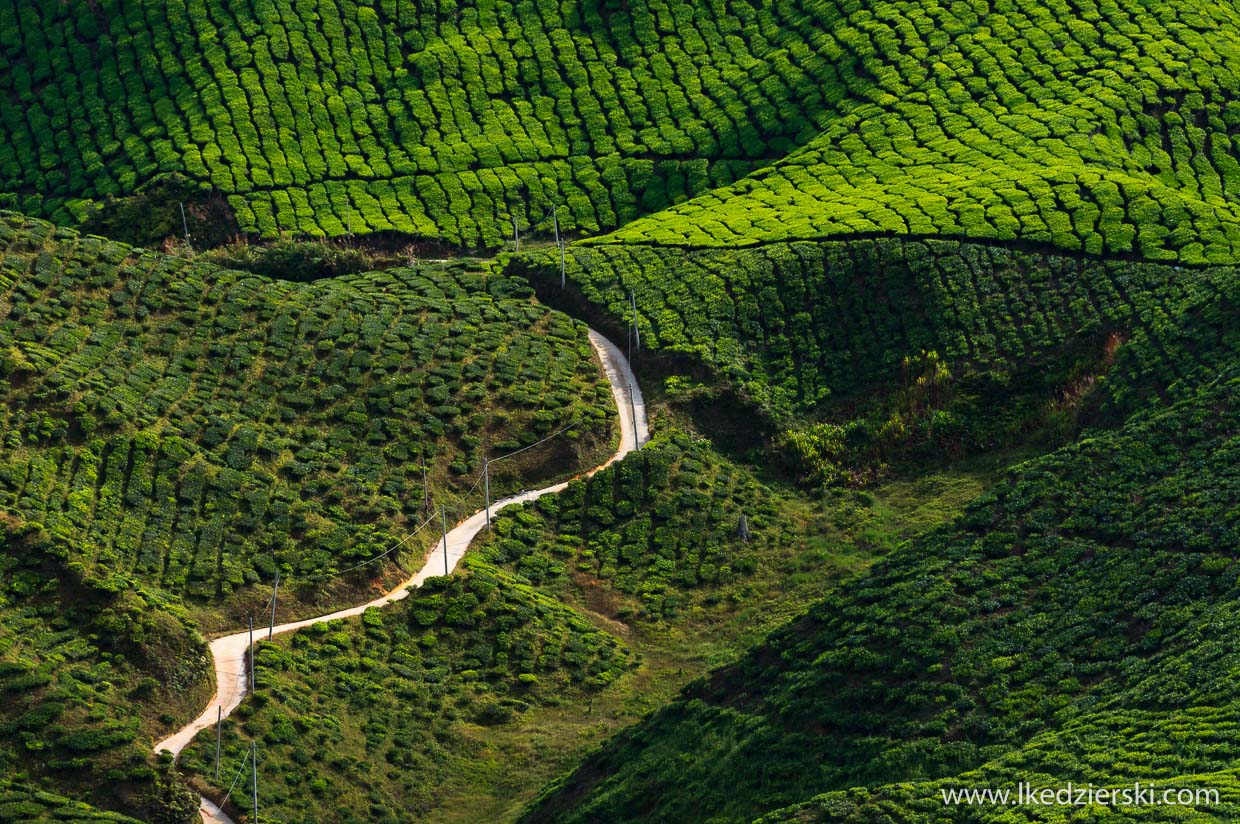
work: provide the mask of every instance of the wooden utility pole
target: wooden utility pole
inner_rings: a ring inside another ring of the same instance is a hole
[[[278,589],[280,580],[280,572],[277,568],[273,591],[269,627],[269,641],[271,640],[274,632],[275,619],[276,613],[276,601],[278,593]]]
[[[446,518],[446,506],[441,505],[441,520],[442,526],[443,552],[445,576],[448,576],[450,572],[449,568],[448,549],[448,534]]]
[[[638,326],[638,322],[637,309],[635,299],[635,293],[630,289],[630,296],[632,311],[632,328],[636,349],[640,350],[641,346],[640,339],[640,332]]]
[[[638,431],[637,418],[635,407],[634,383],[630,380],[628,384],[629,392],[629,397],[634,434],[634,444],[635,448],[641,447],[640,440],[640,435]]]
[[[555,242],[560,254],[561,282],[561,288],[564,289],[566,285],[566,256],[564,244],[560,237],[558,221],[558,205],[553,204],[553,213],[552,211]]]

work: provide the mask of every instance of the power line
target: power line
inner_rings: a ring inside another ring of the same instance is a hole
[[[508,453],[499,457],[490,459],[490,463],[494,463],[501,460],[511,457],[547,442],[572,429],[580,424],[580,420],[575,420],[566,426],[536,442]]]
[[[225,796],[220,805],[222,807],[226,804],[230,797],[232,792],[236,785],[237,781],[240,777],[249,759],[247,754],[242,760],[241,764],[240,764],[228,791]]]

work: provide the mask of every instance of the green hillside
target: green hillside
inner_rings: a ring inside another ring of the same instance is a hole
[[[599,3],[495,0],[0,0],[0,820],[194,822],[197,791],[222,802],[238,824],[253,824],[231,789],[257,746],[265,822],[499,824],[1222,821],[1240,818],[1240,664],[1234,651],[1240,578],[1240,5],[1212,0],[605,0]],[[257,686],[227,721],[220,777],[209,729],[174,763],[151,746],[198,714],[214,688],[208,641],[276,608],[279,620],[320,616],[388,591],[425,560],[441,508],[452,522],[505,495],[566,479],[564,491],[507,509],[479,534],[459,568],[389,607],[259,644]],[[1018,783],[1216,787],[1222,801],[1183,809],[950,807],[942,791]],[[652,431],[642,449],[589,476],[616,449],[617,406],[587,323],[623,348],[640,383]]]
[[[540,704],[579,701],[608,685],[635,664],[632,654],[613,638],[568,609],[509,576],[473,562],[465,574],[432,579],[396,608],[369,611],[361,619],[325,624],[261,647],[258,653],[257,695],[246,701],[225,740],[221,781],[214,781],[215,737],[204,733],[184,755],[181,765],[215,788],[212,794],[221,800],[254,741],[260,746],[266,814],[286,822],[356,822],[362,809],[368,822],[398,822],[421,816],[444,804],[438,789],[458,771],[472,771],[477,747],[470,744],[469,728],[500,725]],[[243,811],[244,797],[234,803]]]
[[[830,116],[821,97],[824,61],[807,52],[801,12],[754,3],[716,9],[683,3],[631,8],[566,4],[354,2],[165,3],[104,1],[87,13],[54,1],[0,6],[0,113],[0,192],[11,192],[10,206],[68,221],[81,220],[99,198],[132,193],[162,174],[177,172],[199,186],[227,196],[243,229],[268,236],[283,230],[332,236],[392,230],[470,244],[494,245],[511,234],[510,211],[526,226],[558,202],[566,229],[593,233],[734,180],[812,138]]]
[[[948,371],[952,398],[937,423],[940,438],[963,451],[985,448],[1004,440],[1003,428],[1020,432],[1037,409],[1073,381],[1105,372],[1118,343],[1134,336],[1150,336],[1137,369],[1172,379],[1222,351],[1216,346],[1184,350],[1174,340],[1177,317],[1214,299],[1220,279],[1234,276],[1231,268],[1191,270],[1167,265],[1081,258],[950,241],[886,239],[773,244],[750,250],[678,250],[629,245],[576,246],[567,266],[575,288],[567,295],[559,289],[559,259],[542,252],[519,256],[508,270],[532,278],[545,300],[586,312],[596,323],[622,337],[631,321],[630,294],[636,305],[641,347],[636,363],[653,377],[694,373],[711,393],[738,398],[775,432],[811,418],[854,427],[858,438],[875,442],[891,416],[890,404],[870,397],[876,390],[909,380],[910,362],[931,351]],[[985,431],[970,428],[999,411]]]
[[[222,598],[271,581],[279,568],[294,580],[285,593],[317,598],[320,606],[347,595],[318,587],[336,572],[379,555],[425,518],[421,461],[428,462],[433,504],[444,504],[460,518],[478,503],[461,499],[487,455],[513,450],[578,421],[577,430],[496,471],[496,494],[526,478],[563,473],[562,464],[587,466],[610,448],[611,397],[582,326],[529,301],[529,287],[509,279],[437,266],[353,276],[307,284],[281,282],[138,250],[10,216],[0,222],[0,369],[4,439],[0,449],[0,507],[70,540],[87,567],[130,571],[141,580],[219,611]],[[405,568],[421,556],[422,541],[394,559]],[[354,572],[356,582],[372,581],[382,566]],[[229,628],[245,620],[241,611],[225,620]]]
[[[88,569],[75,557],[74,547],[35,524],[22,523],[6,513],[0,515],[0,689],[5,697],[0,712],[0,786],[8,779],[28,781],[155,821],[169,821],[197,807],[191,796],[155,760],[149,743],[175,721],[193,716],[212,693],[206,644],[181,609],[124,574]],[[0,789],[0,821],[40,820],[34,808],[44,808],[48,818],[57,807],[50,799]]]
[[[1124,369],[1110,379],[1113,394],[1143,387],[1163,398],[1116,430],[1092,432],[1069,447],[1023,465],[972,504],[952,525],[925,533],[817,605],[741,658],[687,688],[682,698],[609,742],[526,811],[525,822],[703,821],[746,822],[787,805],[808,802],[771,818],[782,821],[974,820],[1018,820],[1002,808],[981,819],[969,811],[930,814],[942,786],[1013,786],[1016,780],[1115,786],[1135,780],[1220,788],[1227,806],[1210,809],[1225,819],[1239,802],[1230,735],[1237,702],[1232,644],[1240,538],[1240,434],[1236,278],[1218,281],[1219,297],[1181,319],[1181,341],[1192,341],[1196,357],[1215,355],[1223,367],[1188,370],[1185,358],[1174,359],[1191,377],[1168,385],[1169,375]],[[1152,335],[1129,344],[1137,362],[1158,345]],[[1214,341],[1198,334],[1204,325],[1213,326]]]
[[[494,495],[595,462],[611,450],[614,404],[582,325],[535,303],[525,283],[460,264],[354,275],[308,283],[284,282],[137,249],[7,213],[0,216],[0,511],[0,689],[0,775],[25,777],[104,806],[170,822],[194,806],[179,779],[165,777],[150,745],[196,715],[213,690],[203,634],[244,626],[246,615],[263,614],[276,573],[282,574],[280,618],[322,613],[407,574],[433,540],[428,531],[389,551],[426,519],[423,462],[431,506],[462,518],[482,502],[474,481],[483,459],[565,432],[499,466],[491,478]]]
[[[825,30],[808,39],[813,54],[831,64],[838,79],[822,90],[837,110],[825,129],[804,147],[749,178],[625,228],[608,240],[701,246],[740,245],[844,235],[946,235],[1045,244],[1082,252],[1198,263],[1235,262],[1240,236],[1237,207],[1240,179],[1235,142],[1240,115],[1235,99],[1240,17],[1234,4],[1126,0],[1076,3],[997,0],[977,3],[812,3],[806,10]]]
[[[950,3],[803,2],[702,4],[667,2],[589,4],[276,2],[95,3],[88,12],[51,0],[0,7],[0,188],[11,207],[69,222],[83,221],[101,199],[132,194],[163,175],[182,174],[187,188],[227,198],[241,229],[269,237],[283,231],[319,235],[394,231],[473,245],[498,245],[511,231],[510,214],[528,229],[558,203],[566,229],[588,234],[628,225],[609,240],[713,247],[861,234],[944,235],[1050,244],[1065,249],[1195,263],[1236,261],[1240,239],[1240,168],[1235,160],[1240,17],[1225,3]],[[175,210],[175,197],[164,195],[163,220]]]
[[[731,659],[890,546],[951,516],[991,478],[978,468],[924,479],[915,495],[902,483],[811,505],[722,457],[706,439],[673,430],[598,474],[572,482],[567,493],[503,511],[451,579],[434,579],[397,607],[322,626],[259,648],[258,691],[226,726],[222,778],[214,779],[214,738],[210,729],[199,737],[179,762],[197,786],[220,799],[251,744],[259,746],[265,810],[282,821],[349,822],[364,808],[370,821],[510,821],[540,787],[604,739],[664,702],[709,667]],[[737,531],[741,513],[747,517],[748,541]],[[245,799],[232,798],[236,813],[244,813]]]

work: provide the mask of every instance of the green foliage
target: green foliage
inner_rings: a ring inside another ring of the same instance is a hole
[[[0,688],[0,773],[36,776],[70,794],[89,797],[97,804],[125,809],[152,821],[185,822],[184,791],[179,782],[157,772],[148,741],[169,729],[169,725],[153,720],[154,708],[193,708],[211,692],[207,647],[179,609],[120,573],[93,575],[71,557],[73,550],[38,526],[7,519],[0,534]],[[0,820],[40,820],[5,816],[4,790],[0,790]],[[40,799],[22,801],[28,808]]]
[[[359,249],[345,247],[322,242],[282,239],[265,246],[254,246],[242,243],[229,245],[204,254],[205,259],[224,268],[241,269],[268,277],[296,281],[312,281],[320,278],[356,274],[377,268],[368,254]]]
[[[288,0],[234,6],[218,3],[142,2],[91,11],[47,2],[0,9],[0,192],[9,193],[0,205],[75,223],[88,216],[103,222],[122,196],[170,174],[226,197],[242,230],[272,238],[285,231],[320,236],[396,231],[474,245],[498,245],[510,235],[510,212],[526,226],[539,222],[554,202],[566,230],[596,233],[743,175],[811,137],[822,106],[815,85],[828,77],[821,59],[811,60],[813,77],[785,57],[756,72],[764,54],[805,49],[797,13],[754,2],[717,9],[684,3],[602,8],[507,2],[440,7],[341,0],[314,7]],[[162,202],[167,217],[179,221],[175,197]],[[145,228],[128,220],[121,228],[132,233]]]
[[[325,575],[375,557],[424,518],[421,461],[427,457],[435,500],[464,515],[479,503],[454,499],[464,487],[452,472],[478,473],[487,448],[535,441],[578,420],[575,436],[527,453],[509,474],[496,474],[494,493],[593,460],[608,448],[613,404],[583,327],[532,302],[523,283],[493,274],[438,266],[345,276],[309,284],[289,283],[147,252],[7,215],[0,218],[0,346],[8,379],[0,384],[0,507],[69,540],[76,559],[92,570],[126,571],[145,583],[202,602],[272,581],[278,568],[295,579]],[[419,558],[421,545],[412,542],[398,562]]]
[[[715,380],[785,428],[799,418],[829,418],[843,426],[859,396],[883,387],[899,388],[908,382],[906,359],[931,351],[952,376],[951,395],[958,404],[975,403],[984,414],[995,414],[995,402],[1023,393],[1018,385],[1067,355],[1098,357],[1107,339],[1152,338],[1143,352],[1146,385],[1155,379],[1165,385],[1202,364],[1200,354],[1166,340],[1195,309],[1209,304],[1236,273],[1230,266],[1191,271],[1168,265],[1092,260],[947,241],[876,240],[773,244],[750,250],[687,250],[616,244],[574,248],[568,271],[600,322],[622,333],[630,318],[630,289],[636,297],[642,344],[652,358],[706,365]],[[559,257],[537,252],[514,260],[509,269],[535,279],[552,300],[558,292]],[[1043,397],[1078,378],[1069,362],[1052,368],[1064,372],[1060,386],[1030,387]],[[1217,337],[1228,332],[1225,324],[1199,324],[1201,333]],[[943,405],[942,397],[915,402],[923,413]],[[873,435],[899,407],[898,403],[875,422]],[[1012,412],[1010,424],[1018,427],[1027,412]]]
[[[537,586],[563,591],[570,585],[587,590],[601,582],[624,598],[601,598],[591,606],[613,617],[648,621],[673,620],[691,604],[707,600],[718,602],[719,592],[753,575],[760,563],[770,564],[805,538],[802,524],[788,521],[786,503],[744,469],[722,459],[705,440],[673,431],[655,438],[639,452],[589,478],[572,481],[565,492],[505,514],[479,542],[477,557],[512,570]],[[742,541],[738,527],[744,515],[751,539]]]
[[[1072,5],[1000,0],[983,6],[946,2],[820,3],[805,11],[806,43],[790,52],[807,76],[815,76],[824,114],[807,144],[745,179],[628,225],[607,240],[683,246],[732,246],[839,236],[937,235],[1054,246],[1090,255],[1127,256],[1192,264],[1237,262],[1240,177],[1233,144],[1240,21],[1230,4],[1174,1],[1153,8],[1136,0]]]
[[[830,596],[735,663],[690,686],[683,697],[606,745],[529,809],[523,821],[744,821],[833,789],[836,793],[771,820],[876,821],[879,809],[917,821],[933,803],[940,811],[925,820],[1003,820],[1004,809],[985,819],[943,813],[936,787],[1010,785],[1019,778],[1113,786],[1134,779],[1228,788],[1227,807],[1210,813],[1226,818],[1240,800],[1232,761],[1234,725],[1210,722],[1233,717],[1239,704],[1233,644],[1240,569],[1229,549],[1240,544],[1240,445],[1235,426],[1240,410],[1240,382],[1233,346],[1221,353],[1233,363],[1223,374],[1202,373],[1180,384],[1167,404],[1134,416],[1118,431],[1097,432],[1051,455],[1022,465],[971,505],[953,525],[924,534]]]
[[[960,3],[697,3],[657,0],[608,7],[502,2],[447,8],[340,0],[311,8],[290,0],[243,6],[143,1],[86,15],[66,3],[15,4],[0,11],[0,188],[7,206],[69,222],[108,216],[113,200],[173,176],[227,199],[241,229],[267,237],[398,231],[473,245],[499,246],[510,234],[510,214],[530,228],[556,203],[565,228],[586,234],[624,226],[612,241],[723,247],[838,236],[935,235],[1051,245],[1071,251],[1198,264],[1236,262],[1240,231],[1240,164],[1233,158],[1240,26],[1230,5],[1177,0],[1154,8],[1137,0],[1073,6],[1006,0],[982,8]],[[175,218],[176,202],[150,203],[151,225]]]
[[[226,725],[222,794],[233,771],[257,741],[267,814],[285,821],[354,821],[360,807],[371,821],[397,821],[423,815],[445,803],[436,790],[453,771],[468,770],[473,753],[467,732],[471,726],[506,726],[534,707],[578,701],[604,688],[637,663],[631,651],[568,608],[501,571],[471,558],[467,574],[432,579],[397,605],[344,622],[316,626],[273,644],[262,644],[257,653],[257,693],[242,704],[240,719]],[[204,733],[183,753],[182,767],[209,781],[214,772],[214,737]]]
[[[0,778],[0,821],[39,824],[46,822],[58,822],[70,824],[139,824],[138,820],[120,814],[99,810],[82,803],[32,788],[27,785]]]

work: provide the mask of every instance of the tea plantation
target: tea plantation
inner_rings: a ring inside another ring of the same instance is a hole
[[[0,821],[21,821],[40,824],[44,822],[64,822],[68,824],[139,824],[136,819],[116,813],[104,812],[53,794],[34,790],[27,786],[0,779]]]
[[[398,607],[325,626],[259,648],[258,691],[226,726],[223,778],[214,779],[214,731],[202,732],[179,763],[216,800],[226,796],[233,766],[257,743],[267,809],[281,820],[346,822],[365,809],[369,820],[506,820],[555,773],[569,767],[606,733],[631,723],[712,665],[730,660],[889,546],[954,514],[982,485],[980,478],[963,475],[907,502],[888,489],[812,507],[721,456],[708,441],[671,428],[627,459],[534,504],[504,510],[465,560],[466,572],[434,579]],[[244,815],[247,800],[232,795],[230,811]]]
[[[432,538],[421,534],[390,551],[427,518],[425,503],[461,518],[482,503],[475,479],[483,459],[567,432],[498,466],[491,479],[493,495],[591,463],[610,451],[614,404],[582,325],[532,302],[525,283],[455,263],[293,284],[137,249],[11,214],[0,215],[0,417],[0,508],[5,529],[0,554],[0,774],[22,776],[113,808],[169,821],[198,805],[155,760],[149,745],[197,713],[212,691],[209,657],[200,632],[235,628],[266,608],[276,573],[282,574],[280,618],[328,611],[420,562]]]
[[[596,3],[496,0],[0,0],[0,821],[194,822],[201,793],[247,824],[252,780],[261,783],[262,822],[498,824],[1224,821],[1239,820],[1240,524],[1240,6],[1218,0],[606,0]],[[320,617],[387,592],[424,562],[439,530],[503,496],[566,479],[565,490],[503,511],[475,538],[459,568],[383,608],[259,642],[255,686],[225,722],[217,775],[214,729],[204,729],[176,760],[151,749],[200,713],[215,689],[209,639],[257,622]],[[1218,788],[1220,802],[1183,807],[952,807],[941,793],[967,787],[1132,785]],[[626,369],[595,353],[587,323],[625,351],[640,383],[652,435],[641,449],[590,475],[614,450]]]
[[[152,585],[202,603],[271,580],[278,569],[309,586],[381,553],[425,518],[422,461],[428,462],[433,502],[461,518],[480,505],[481,495],[464,500],[486,455],[507,452],[574,424],[574,431],[525,455],[493,478],[496,494],[515,484],[515,473],[537,478],[587,464],[608,450],[614,405],[582,326],[529,301],[527,287],[510,279],[437,266],[295,284],[217,269],[60,230],[10,215],[0,222],[0,341],[5,440],[0,445],[0,506],[74,543],[76,559],[91,569],[126,570]],[[421,557],[422,543],[394,558],[403,566]],[[368,581],[378,572],[373,566],[355,574]]]
[[[155,735],[167,732],[178,718],[195,712],[211,693],[207,648],[182,610],[121,572],[87,571],[70,545],[35,524],[23,523],[7,514],[0,516],[0,689],[5,697],[0,709],[0,776],[37,782],[154,820],[194,810],[197,802],[155,760],[148,743]],[[0,821],[23,821],[50,800],[0,791]]]
[[[999,396],[1012,395],[1008,382],[1067,355],[1101,351],[1109,335],[1149,334],[1157,339],[1173,332],[1169,319],[1214,298],[1220,278],[1235,277],[1230,266],[1187,270],[1177,266],[1084,258],[949,241],[886,239],[773,244],[750,250],[681,250],[629,245],[575,247],[567,268],[596,322],[622,335],[632,319],[631,300],[635,301],[643,354],[657,374],[705,366],[712,387],[724,386],[780,428],[804,418],[827,418],[877,385],[898,383],[907,358],[934,351],[955,380],[986,373],[1003,381]],[[532,278],[549,301],[559,300],[559,257],[537,252],[514,260],[509,270]],[[1144,372],[1173,377],[1198,362],[1192,350],[1181,364],[1158,339],[1145,352]]]
[[[1186,379],[1125,369],[1109,381],[1162,396],[1116,429],[1089,433],[1071,446],[1019,466],[950,525],[923,534],[768,638],[737,662],[689,686],[680,699],[612,740],[529,808],[522,821],[750,821],[771,812],[768,821],[1065,820],[1064,813],[1013,818],[1011,809],[946,810],[938,792],[942,786],[1015,786],[1015,780],[1119,786],[1134,780],[1221,789],[1223,803],[1206,811],[1217,820],[1233,818],[1240,800],[1232,753],[1237,693],[1233,645],[1240,534],[1240,395],[1237,278],[1219,282],[1219,296],[1181,319],[1179,340],[1193,340],[1195,352],[1170,359]],[[1153,334],[1128,344],[1133,362],[1159,345]],[[1192,359],[1218,357],[1223,368],[1190,368]]]
[[[1233,6],[1214,2],[959,3],[803,2],[702,4],[674,1],[604,4],[351,2],[103,2],[88,7],[49,2],[4,4],[0,17],[0,189],[10,207],[68,222],[84,221],[105,198],[132,194],[172,173],[188,188],[227,198],[241,229],[269,238],[283,231],[327,236],[392,231],[472,245],[497,246],[517,224],[537,227],[556,203],[567,229],[586,234],[624,227],[607,241],[721,247],[850,235],[945,235],[1051,245],[1068,250],[1194,263],[1235,261],[1240,247],[1240,165],[1235,161],[1240,24]]]
[[[442,805],[437,789],[454,771],[471,770],[467,728],[502,724],[542,703],[575,701],[604,688],[635,664],[632,652],[559,603],[483,563],[471,562],[467,573],[431,580],[395,608],[368,611],[361,619],[325,624],[259,648],[256,695],[242,706],[225,739],[222,780],[214,783],[221,799],[254,741],[258,743],[266,813],[280,820],[310,822],[358,821],[393,822],[408,820]],[[183,767],[208,780],[214,775],[214,736],[204,733],[183,757]],[[244,797],[235,806],[245,809]]]

